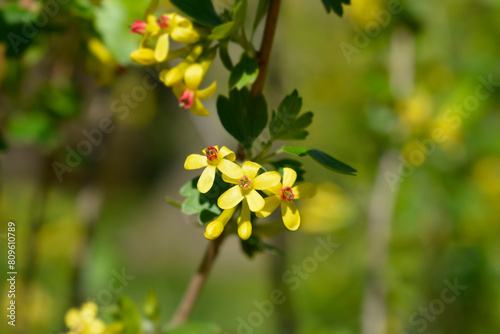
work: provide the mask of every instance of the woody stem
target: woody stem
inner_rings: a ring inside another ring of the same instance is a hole
[[[251,92],[253,96],[256,96],[262,93],[262,92],[267,74],[269,61],[270,57],[275,34],[280,6],[282,0],[271,0],[270,3],[265,25],[263,37],[260,50],[256,56],[257,63],[259,64],[259,73],[257,78],[252,86]]]
[[[192,278],[190,283],[183,297],[183,298],[170,322],[170,327],[176,327],[185,323],[189,317],[198,299],[203,286],[207,278],[211,268],[218,253],[219,249],[225,235],[222,235],[218,238],[211,241],[206,251],[198,270]]]

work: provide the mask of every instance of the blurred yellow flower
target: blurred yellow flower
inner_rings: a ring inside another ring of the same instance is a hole
[[[81,306],[80,310],[73,308],[66,313],[65,320],[67,327],[71,330],[66,334],[104,334],[106,331],[106,326],[100,319],[96,318],[97,314],[98,308],[96,304],[92,302],[88,302]]]
[[[354,212],[353,205],[346,196],[343,196],[339,187],[332,183],[327,182],[317,185],[317,195],[311,200],[304,202],[301,208],[304,217],[301,228],[301,231],[312,233],[321,233],[330,232],[338,229],[345,225]]]
[[[210,146],[202,150],[205,155],[192,154],[187,157],[185,161],[184,168],[188,170],[200,169],[201,168],[206,167],[199,178],[197,186],[198,190],[202,193],[208,192],[211,188],[215,179],[216,169],[220,170],[222,174],[232,178],[239,178],[243,176],[243,172],[237,164],[233,162],[235,159],[235,153],[224,146],[219,150],[219,146]]]
[[[364,24],[375,19],[374,13],[378,13],[381,9],[381,5],[380,0],[353,0],[351,6],[346,7],[346,12],[350,14],[350,15],[357,24]]]
[[[301,220],[300,215],[296,206],[292,200],[297,199],[310,198],[314,196],[316,192],[316,186],[311,183],[306,183],[293,187],[297,177],[297,173],[292,168],[283,168],[283,184],[280,183],[275,187],[268,190],[274,194],[264,199],[265,203],[264,208],[255,214],[261,218],[269,216],[281,203],[281,210],[283,222],[288,229],[293,231],[299,228]]]
[[[432,115],[432,102],[430,97],[423,93],[418,93],[404,100],[396,107],[399,113],[403,128],[407,133],[408,135],[420,132],[425,129]]]
[[[242,206],[240,215],[238,219],[238,233],[241,239],[245,240],[249,238],[252,232],[251,217],[251,212],[258,212],[264,207],[265,203],[264,198],[256,190],[266,190],[275,187],[279,184],[281,177],[279,173],[275,171],[267,172],[257,176],[258,172],[262,167],[260,165],[250,161],[246,161],[241,168],[243,176],[239,178],[230,178],[224,175],[223,176],[224,181],[235,185],[220,196],[218,200],[218,205],[222,210],[227,210],[235,207],[242,202]]]
[[[173,91],[175,95],[179,100],[179,104],[182,108],[189,109],[194,115],[205,116],[211,115],[201,102],[200,99],[208,99],[214,94],[217,88],[217,85],[215,81],[208,87],[202,90],[198,90],[205,73],[204,67],[200,64],[192,64],[184,71],[184,82],[179,82],[173,86]]]
[[[500,157],[494,156],[489,156],[478,161],[474,166],[472,174],[474,182],[481,191],[488,196],[497,203],[500,201]]]
[[[131,25],[131,33],[135,33],[143,35],[140,48],[131,53],[131,59],[136,62],[143,65],[149,65],[167,60],[169,49],[170,38],[175,41],[180,43],[191,44],[195,43],[199,40],[200,36],[194,27],[191,21],[176,13],[172,13],[159,16],[158,19],[150,13],[147,17],[147,23],[136,19]],[[155,49],[149,48],[149,38],[156,41]]]

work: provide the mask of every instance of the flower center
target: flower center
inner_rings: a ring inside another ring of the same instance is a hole
[[[218,152],[217,148],[213,147],[214,146],[210,146],[206,148],[204,152],[208,160],[211,162],[214,160],[216,160],[218,157]]]
[[[147,23],[137,19],[134,19],[134,22],[130,25],[131,29],[130,33],[143,34],[146,32],[147,24]]]
[[[169,27],[169,24],[170,18],[164,15],[160,15],[157,21],[157,22],[160,27],[161,28],[165,28]]]
[[[183,108],[187,109],[191,108],[194,102],[194,96],[195,96],[194,92],[188,89],[184,91],[179,100],[179,106]]]
[[[284,200],[291,201],[295,196],[291,188],[292,187],[285,187],[281,189],[281,196]]]
[[[240,177],[239,183],[239,187],[242,188],[249,188],[252,182],[249,177],[245,175],[241,179]]]

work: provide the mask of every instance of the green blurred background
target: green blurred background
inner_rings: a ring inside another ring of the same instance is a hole
[[[321,149],[357,168],[358,177],[334,174],[304,158],[306,180],[319,183],[319,194],[313,199],[300,203],[304,227],[296,233],[287,232],[268,242],[286,251],[285,258],[266,252],[248,260],[235,237],[228,238],[192,316],[193,321],[217,323],[225,333],[360,333],[367,334],[398,333],[500,333],[500,112],[500,84],[484,85],[485,80],[500,83],[500,2],[494,0],[421,2],[403,1],[394,8],[394,1],[353,0],[342,18],[326,13],[320,1],[283,1],[265,92],[271,109],[296,87],[304,100],[304,109],[316,112],[307,145]],[[1,174],[2,272],[7,272],[6,234],[9,219],[17,225],[18,316],[15,330],[6,324],[7,285],[2,282],[2,333],[58,333],[64,330],[64,313],[71,307],[95,299],[101,309],[111,308],[121,295],[128,295],[140,306],[149,290],[157,292],[164,323],[172,315],[208,244],[197,222],[163,201],[165,195],[181,200],[178,189],[198,173],[183,170],[184,157],[209,145],[225,145],[234,150],[237,144],[221,127],[215,108],[215,97],[205,103],[213,115],[202,119],[178,107],[172,92],[160,84],[147,90],[157,76],[156,72],[130,63],[129,53],[138,46],[140,37],[130,34],[128,24],[141,17],[148,4],[147,0],[53,1],[8,1],[1,8],[0,81]],[[56,178],[53,162],[65,164],[68,148],[74,149],[109,116],[115,124],[77,165]],[[310,271],[293,292],[281,275],[313,258],[319,238],[339,244],[335,251]],[[284,290],[287,300],[267,316],[254,316],[274,288]],[[228,73],[217,58],[205,81],[218,80],[218,94],[227,95]],[[448,282],[468,286],[449,304],[441,297]],[[135,276],[115,293],[106,293],[117,272]],[[259,323],[250,331],[241,328],[241,321]],[[217,9],[227,7],[230,1],[215,1]],[[235,46],[230,53],[236,61],[241,51]],[[257,47],[262,30],[261,26],[253,42]],[[251,1],[250,14],[257,7]]]

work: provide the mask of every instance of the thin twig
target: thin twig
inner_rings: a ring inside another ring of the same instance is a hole
[[[183,297],[183,298],[170,323],[170,327],[173,328],[181,325],[187,321],[198,299],[203,286],[205,282],[216,257],[219,249],[224,237],[224,234],[218,238],[210,242],[202,262],[197,272],[193,277]]]
[[[252,86],[251,92],[254,97],[262,93],[267,74],[268,66],[275,34],[277,23],[281,0],[271,0],[266,20],[263,37],[260,50],[257,54],[256,59],[259,65],[259,73],[257,78]]]

